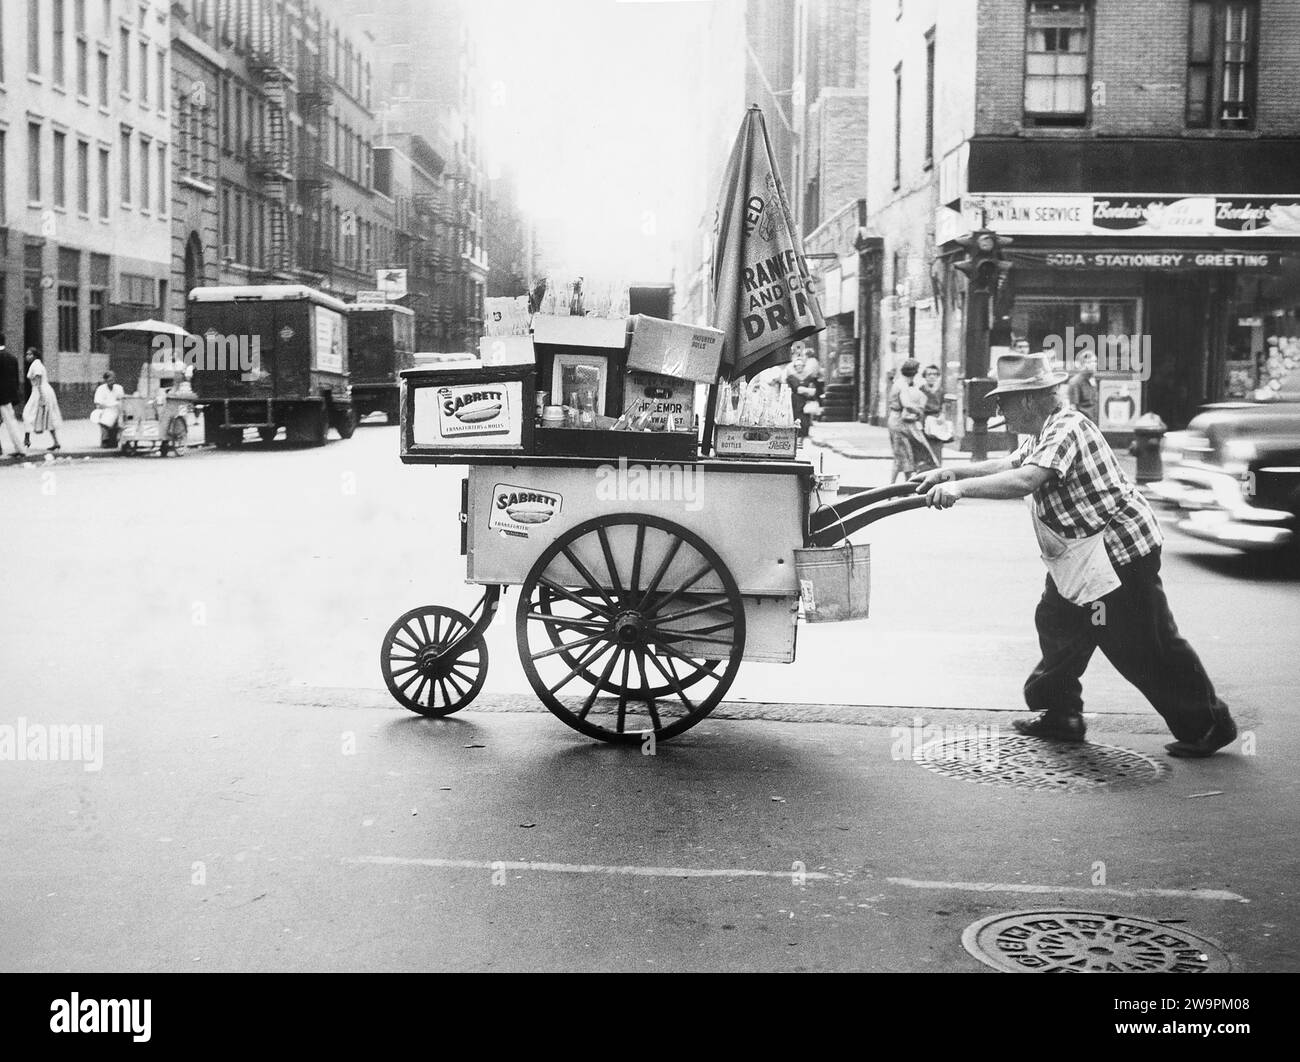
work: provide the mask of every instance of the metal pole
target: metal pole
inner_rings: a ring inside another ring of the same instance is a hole
[[[964,322],[966,371],[968,378],[987,377],[989,366],[989,315],[991,300],[990,292],[968,288]],[[970,449],[972,462],[988,460],[988,417],[973,417]]]

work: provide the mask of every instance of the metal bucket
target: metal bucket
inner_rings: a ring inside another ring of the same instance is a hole
[[[794,550],[795,567],[800,589],[800,600],[807,622],[832,622],[868,618],[870,589],[870,546],[866,544],[847,544],[830,548],[807,548]]]

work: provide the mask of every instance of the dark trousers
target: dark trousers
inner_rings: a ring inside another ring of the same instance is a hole
[[[1062,598],[1049,574],[1034,617],[1043,658],[1024,684],[1025,701],[1032,710],[1068,714],[1080,714],[1083,705],[1080,680],[1095,650],[1099,647],[1111,664],[1149,700],[1178,740],[1197,741],[1210,730],[1216,712],[1227,713],[1193,648],[1178,632],[1159,575],[1161,556],[1159,549],[1115,569],[1122,585],[1093,605],[1076,606]]]

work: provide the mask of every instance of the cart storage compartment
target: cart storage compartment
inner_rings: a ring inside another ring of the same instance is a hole
[[[405,451],[413,454],[446,452],[531,453],[535,407],[535,372],[528,366],[490,369],[466,368],[413,369],[402,372],[402,438]]]

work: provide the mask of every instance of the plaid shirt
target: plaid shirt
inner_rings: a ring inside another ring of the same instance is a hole
[[[1010,457],[1014,468],[1030,464],[1058,473],[1032,493],[1035,514],[1050,528],[1066,538],[1079,538],[1103,531],[1108,555],[1115,566],[1127,564],[1161,546],[1163,538],[1151,507],[1125,475],[1099,428],[1078,410],[1058,410],[1049,416],[1038,436],[1027,437]]]

